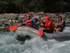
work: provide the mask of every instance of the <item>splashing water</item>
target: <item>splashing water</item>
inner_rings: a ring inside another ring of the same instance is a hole
[[[49,40],[47,41],[48,45],[48,53],[70,53],[70,40],[68,41],[59,42],[53,39],[54,40]],[[66,27],[64,31],[62,32],[70,32],[70,27]]]
[[[15,37],[17,35],[15,33],[11,33],[3,32],[4,33],[0,33],[0,53],[69,53],[70,51],[70,41],[67,41],[59,42],[53,39],[54,40],[51,40],[45,41],[41,39],[36,37],[30,40],[26,40],[24,44],[22,44],[18,41],[17,41]]]
[[[26,43],[22,44],[18,41],[15,39],[15,35],[17,34],[11,33],[0,33],[0,53],[47,53],[48,47],[47,46],[47,42],[46,42],[39,38],[33,38],[32,40],[28,40],[24,42]]]

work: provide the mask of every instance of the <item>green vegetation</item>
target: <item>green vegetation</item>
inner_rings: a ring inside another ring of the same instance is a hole
[[[22,12],[28,12],[28,11],[37,11],[38,12],[38,11],[51,11],[51,12],[57,12],[58,11],[59,12],[59,11],[61,12],[63,10],[63,4],[58,4],[58,3],[60,3],[62,0],[58,0],[56,1],[56,0],[0,0],[0,11],[2,13],[2,12],[5,13],[5,12],[8,12],[9,13],[10,12],[20,13],[21,12],[22,13]],[[57,4],[56,4],[57,3]]]

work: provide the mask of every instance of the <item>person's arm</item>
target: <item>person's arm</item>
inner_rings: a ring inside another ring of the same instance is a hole
[[[62,26],[63,24],[64,26],[64,21],[62,21],[57,24]]]

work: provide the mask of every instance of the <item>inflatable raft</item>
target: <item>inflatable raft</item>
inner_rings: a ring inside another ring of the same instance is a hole
[[[20,36],[21,38],[20,39],[23,39],[23,37],[27,37],[29,39],[36,38],[34,37],[39,37],[38,32],[39,31],[33,28],[22,26],[24,27],[19,27],[16,32],[17,35],[15,36],[18,37],[17,39],[19,39]],[[67,32],[64,31],[68,28],[66,28],[63,32],[51,33],[45,33],[45,37],[47,37],[47,39],[55,39],[59,41],[61,41],[70,40],[70,32],[69,31]],[[70,27],[69,26],[69,28],[70,28]],[[22,40],[22,41],[23,41],[24,40]]]

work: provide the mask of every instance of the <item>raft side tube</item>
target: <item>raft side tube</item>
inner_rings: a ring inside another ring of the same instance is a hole
[[[22,41],[29,40],[40,36],[37,34],[38,30],[28,27],[26,27],[22,26],[24,27],[19,27],[16,32],[16,38],[18,41]]]
[[[46,35],[48,38],[49,39],[55,39],[59,41],[61,41],[70,40],[70,33],[68,32],[59,32],[50,34],[47,33]]]
[[[22,26],[24,27],[19,27],[17,31],[16,30],[16,35],[17,33],[16,38],[17,36],[18,35],[22,37],[22,36],[26,36],[26,35],[30,36],[31,39],[37,37],[38,37],[40,36],[36,33],[39,31],[33,28]],[[61,41],[70,40],[70,32],[58,32],[56,33],[45,33],[45,35],[47,38],[48,39],[54,39],[59,41],[60,39],[60,41],[63,40]]]

